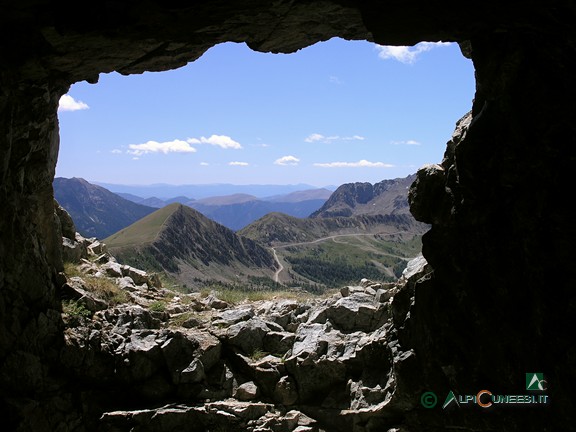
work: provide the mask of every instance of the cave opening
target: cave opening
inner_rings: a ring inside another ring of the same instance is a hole
[[[271,211],[253,207],[236,210],[252,213],[248,219],[229,214],[233,211],[190,202],[216,194],[214,184],[244,185],[241,190],[266,201],[271,187],[250,189],[251,185],[277,185],[279,190],[337,189],[340,185],[361,182],[375,183],[412,176],[421,165],[440,162],[456,120],[470,109],[474,88],[473,63],[464,57],[457,43],[423,42],[410,47],[383,46],[363,41],[350,41],[334,38],[289,54],[257,53],[243,44],[225,43],[213,47],[197,60],[177,70],[128,76],[113,74],[102,75],[98,84],[78,83],[61,100],[59,113],[61,141],[56,177],[82,177],[140,204],[159,208],[175,199],[201,211],[210,218],[234,230],[240,230]],[[395,245],[379,244],[375,255],[368,255],[364,249],[375,249],[368,241],[343,248],[342,255],[352,254],[361,249],[366,258],[353,273],[360,279],[365,276],[393,280],[399,276],[407,261],[391,256],[417,253],[423,228],[410,226],[416,237],[399,240],[409,242],[397,250]],[[88,228],[81,220],[76,223],[83,236],[103,239],[117,231]],[[323,205],[318,199],[317,208],[285,209],[292,216],[306,217]],[[56,196],[67,209],[70,197],[56,189]],[[306,285],[324,281],[322,274],[305,279]],[[185,184],[206,184],[205,191],[198,187],[186,192]],[[238,194],[233,187],[221,187],[222,195]],[[377,229],[383,236],[378,243],[396,238]],[[405,208],[381,210],[401,214],[408,212]],[[229,206],[251,199],[243,196]],[[75,220],[77,209],[68,208]],[[89,208],[80,218],[91,217]],[[353,283],[344,279],[331,284]],[[194,280],[186,280],[185,285],[194,286]],[[332,259],[333,252],[321,251]],[[366,228],[363,235],[373,231]]]

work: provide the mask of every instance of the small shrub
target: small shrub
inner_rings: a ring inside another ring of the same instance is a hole
[[[154,302],[150,304],[149,309],[152,312],[165,312],[166,308],[167,305],[165,301],[154,301]]]
[[[250,356],[251,360],[256,361],[260,360],[269,354],[259,349],[255,349]]]
[[[72,318],[78,319],[91,317],[92,313],[83,305],[75,301],[65,301],[62,305],[62,309],[63,313]]]
[[[63,312],[68,315],[74,317],[90,317],[91,313],[85,306],[75,301],[67,301],[63,303]]]
[[[81,276],[83,275],[79,268],[77,264],[69,262],[65,262],[64,265],[64,274],[68,277],[72,277]]]

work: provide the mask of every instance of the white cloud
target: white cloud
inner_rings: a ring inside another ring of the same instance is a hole
[[[279,158],[273,164],[285,166],[288,165],[297,165],[300,161],[300,159],[290,155]]]
[[[190,144],[208,144],[218,146],[225,149],[243,149],[240,143],[232,139],[231,137],[223,135],[212,135],[208,138],[204,137],[198,138],[190,138],[186,140]]]
[[[304,141],[310,143],[321,141],[325,141],[325,137],[323,135],[315,133],[314,133],[306,137]]]
[[[120,150],[118,149],[115,149],[111,150],[111,153],[114,154],[119,154],[124,153]]]
[[[329,81],[330,83],[339,85],[343,83],[342,82],[338,77],[334,76],[330,76],[329,79]]]
[[[85,103],[81,101],[76,101],[71,95],[65,94],[60,98],[59,103],[58,111],[73,111],[84,110],[89,109],[89,106]]]
[[[228,165],[233,166],[246,166],[250,165],[246,162],[232,161],[234,162],[229,162]]]
[[[365,160],[361,160],[357,162],[341,162],[319,163],[314,163],[314,167],[315,166],[326,168],[365,168],[363,167],[370,168],[390,168],[394,167],[394,165],[381,162],[372,162]]]
[[[130,144],[127,153],[139,156],[150,153],[162,153],[166,154],[171,153],[192,153],[196,152],[196,149],[190,146],[188,142],[180,140],[172,140],[174,141],[164,142],[149,141],[143,144]]]
[[[451,42],[421,42],[411,47],[407,46],[390,46],[374,45],[378,51],[378,56],[383,60],[393,59],[406,64],[411,64],[415,62],[420,54],[431,50],[438,47],[449,46]]]
[[[197,151],[191,144],[208,144],[218,146],[226,149],[230,148],[235,149],[241,149],[242,146],[231,138],[223,135],[212,135],[208,138],[204,137],[198,138],[189,138],[185,140],[176,139],[172,141],[163,142],[151,141],[141,144],[130,144],[127,153],[138,156],[150,153],[162,153],[166,154],[171,153],[193,153]],[[112,153],[120,153],[120,150],[113,150]]]
[[[205,162],[201,162],[200,165],[203,166],[209,166],[209,163]]]
[[[404,141],[391,141],[391,144],[396,145],[414,145],[418,146],[422,144],[421,143],[415,140],[406,140]]]
[[[357,135],[341,137],[337,135],[335,136],[325,136],[321,134],[313,133],[304,139],[305,142],[311,143],[318,142],[327,143],[331,143],[335,141],[343,141],[362,140],[366,139],[363,136]]]

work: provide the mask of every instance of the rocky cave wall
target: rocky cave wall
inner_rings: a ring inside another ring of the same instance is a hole
[[[525,372],[545,372],[553,404],[534,421],[559,425],[574,420],[568,384],[576,381],[574,369],[576,354],[571,333],[574,327],[574,276],[571,270],[574,226],[568,204],[573,193],[571,168],[575,162],[576,38],[576,7],[571,1],[485,2],[466,9],[458,2],[376,2],[344,0],[304,1],[147,1],[131,0],[93,3],[80,10],[76,2],[22,1],[0,5],[0,153],[0,267],[0,396],[5,417],[15,425],[22,413],[39,421],[37,430],[49,429],[50,422],[66,422],[43,410],[43,402],[50,398],[73,399],[53,386],[59,372],[58,352],[63,340],[59,311],[60,232],[54,216],[52,184],[58,148],[57,102],[74,81],[97,82],[98,73],[116,71],[126,74],[171,69],[198,58],[207,48],[224,41],[246,42],[253,49],[265,52],[290,52],[330,37],[371,40],[383,44],[413,44],[422,40],[461,41],[476,68],[477,90],[468,127],[449,142],[443,163],[421,172],[412,192],[412,210],[419,220],[433,224],[425,238],[423,253],[435,270],[433,283],[417,292],[410,328],[404,328],[402,338],[417,351],[422,374],[417,380],[440,393],[449,387],[464,393],[482,386],[502,391],[517,391]]]

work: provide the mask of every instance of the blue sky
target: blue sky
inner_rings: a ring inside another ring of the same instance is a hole
[[[61,100],[59,112],[61,143],[56,175],[60,177],[82,177],[89,181],[122,184],[198,184],[221,183],[246,184],[290,184],[305,183],[320,187],[359,181],[375,183],[381,180],[408,176],[424,164],[440,162],[456,121],[470,109],[475,91],[472,61],[464,58],[456,44],[440,43],[422,43],[412,47],[382,47],[363,41],[346,41],[336,38],[289,54],[268,54],[253,52],[243,44],[226,43],[213,47],[196,61],[176,70],[128,76],[102,73],[98,84],[76,83]]]

